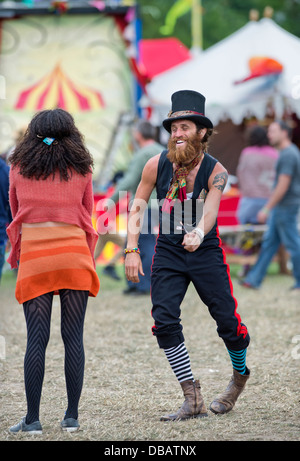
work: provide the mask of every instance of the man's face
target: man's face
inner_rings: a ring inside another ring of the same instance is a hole
[[[207,130],[204,128],[199,131],[198,132],[195,123],[189,120],[179,120],[173,122],[171,126],[171,132],[169,141],[168,145],[169,153],[169,157],[170,161],[177,163],[187,163],[191,161],[200,151],[201,145],[201,141],[205,134]]]
[[[280,125],[278,123],[274,122],[275,123],[271,123],[268,129],[268,133],[267,134],[269,141],[272,146],[277,147],[281,144],[282,141],[285,137],[285,131],[281,129]]]
[[[138,146],[140,146],[141,142],[141,135],[138,130],[134,129],[132,133],[134,141],[137,145]]]

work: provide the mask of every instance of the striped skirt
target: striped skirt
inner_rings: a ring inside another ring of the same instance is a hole
[[[16,298],[20,304],[43,294],[50,292],[57,294],[59,289],[68,289],[89,291],[89,295],[95,297],[99,291],[100,285],[99,279],[95,270],[93,259],[87,244],[85,231],[77,226],[61,223],[39,223],[35,224],[23,224],[22,227],[20,259],[16,287]]]

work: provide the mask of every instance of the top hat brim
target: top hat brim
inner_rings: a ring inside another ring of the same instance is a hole
[[[213,129],[213,125],[211,121],[206,117],[202,115],[194,114],[187,114],[189,115],[184,115],[172,117],[172,116],[166,119],[162,122],[164,128],[170,133],[171,131],[171,125],[174,121],[187,119],[199,124],[207,128]]]

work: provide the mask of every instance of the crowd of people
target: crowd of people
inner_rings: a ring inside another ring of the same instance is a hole
[[[292,150],[298,148],[291,142],[292,131],[289,125],[282,121],[278,121],[268,128],[260,125],[255,125],[246,131],[246,146],[241,152],[237,166],[236,174],[239,196],[239,201],[236,213],[237,221],[241,224],[269,224],[271,207],[266,206],[273,192],[279,173],[276,169],[281,151],[278,142],[270,139],[272,127],[279,126],[282,133],[287,133]],[[120,213],[128,214],[129,203],[133,201],[145,165],[149,158],[163,151],[164,147],[157,140],[156,130],[149,121],[139,120],[132,128],[132,137],[135,148],[133,157],[126,171],[119,171],[112,177],[104,199],[109,202],[111,209],[114,205]],[[150,276],[151,266],[158,229],[158,208],[155,204],[156,194],[154,190],[149,203],[148,217],[144,220],[145,226],[140,236],[141,242],[141,256],[143,261],[144,275],[137,285],[127,281],[127,286],[123,294],[133,295],[150,294]],[[0,282],[3,269],[8,267],[5,258],[10,246],[6,228],[12,220],[8,197],[8,180],[10,165],[9,158],[13,151],[15,146],[24,134],[25,130],[23,126],[14,137],[12,146],[0,156],[1,193],[0,236]],[[124,260],[124,249],[126,245],[126,238],[124,234],[117,233],[112,222],[108,222],[104,231],[98,230],[98,239],[94,257],[97,262],[103,253],[104,249],[108,242],[114,243],[113,255],[110,260],[104,262],[103,274],[117,281],[121,281],[123,277],[122,270],[116,269]],[[299,279],[297,265],[298,256],[294,249],[298,244],[287,236],[283,237],[280,232],[279,246],[275,243],[277,249],[271,252],[259,282],[246,278],[242,283],[244,287],[257,288],[261,283],[273,257],[277,252],[281,273],[291,273],[287,266],[288,261],[296,271],[294,288],[299,288]],[[291,162],[289,173],[292,177],[292,185],[288,187],[288,196],[295,194],[295,198],[285,198],[281,205],[298,203],[297,186],[293,185],[298,183],[297,174],[298,168],[297,155],[293,155],[295,160]],[[294,217],[293,226],[298,229],[299,217],[297,210],[290,211]],[[251,266],[247,265],[245,269],[240,272],[240,276],[246,276]],[[124,199],[121,212],[119,210],[126,192],[126,200]],[[297,231],[290,234],[297,237]],[[256,244],[253,252],[257,252]],[[109,231],[112,226],[113,232]]]
[[[268,137],[270,144],[278,150],[279,156],[275,166],[275,179],[273,187],[264,205],[260,208],[256,214],[257,222],[263,224],[268,223],[268,228],[263,238],[262,244],[258,258],[254,266],[248,273],[243,282],[243,287],[254,288],[259,288],[265,276],[270,263],[282,243],[290,255],[295,283],[292,289],[300,290],[300,241],[298,225],[298,218],[300,199],[300,153],[298,147],[292,143],[292,131],[290,126],[284,121],[276,121],[271,123],[268,129]]]
[[[191,282],[217,324],[217,333],[223,341],[232,363],[233,373],[226,390],[213,400],[209,408],[213,413],[224,414],[232,409],[250,377],[250,371],[246,364],[246,354],[250,341],[249,333],[239,314],[217,229],[218,211],[228,176],[226,168],[208,152],[208,144],[214,130],[211,120],[205,116],[205,98],[201,93],[185,90],[172,94],[171,110],[162,125],[170,135],[166,148],[156,141],[156,129],[146,120],[133,125],[132,134],[136,149],[126,171],[113,181],[113,189],[105,200],[108,222],[103,228],[93,226],[94,196],[92,177],[93,160],[71,115],[60,109],[41,111],[35,115],[7,158],[0,160],[0,225],[0,277],[9,243],[9,265],[17,272],[15,297],[23,307],[27,331],[27,345],[24,363],[25,388],[27,401],[27,415],[9,431],[42,433],[39,412],[45,366],[45,354],[49,338],[53,295],[59,295],[61,303],[62,334],[65,350],[65,375],[67,390],[67,408],[61,423],[62,430],[72,431],[79,430],[78,408],[84,377],[83,327],[88,298],[97,296],[100,287],[96,264],[107,242],[112,241],[120,249],[101,271],[118,282],[121,278],[115,266],[123,260],[127,286],[122,294],[132,296],[151,296],[154,325],[152,331],[165,355],[181,387],[185,400],[178,412],[162,416],[163,422],[207,417],[207,408],[202,397],[200,383],[194,376],[185,342],[180,316],[180,305]],[[292,131],[285,121],[273,121],[267,129],[258,126],[250,130],[248,145],[241,153],[237,170],[238,185],[241,196],[237,213],[240,224],[267,224],[256,263],[241,281],[243,288],[259,289],[274,256],[282,245],[290,255],[295,282],[292,289],[300,290],[300,240],[297,222],[300,202],[300,151],[292,141]],[[126,210],[128,225],[126,238],[110,231],[110,211],[119,203],[122,192],[129,194],[130,208]],[[167,231],[164,227],[166,220],[170,225]],[[130,225],[135,222],[135,233]]]

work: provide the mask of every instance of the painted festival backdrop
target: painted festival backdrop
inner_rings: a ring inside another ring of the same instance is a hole
[[[69,3],[66,11],[57,11],[47,3],[37,2],[34,6],[28,8],[17,2],[13,8],[0,6],[0,72],[2,84],[2,97],[0,101],[0,154],[14,144],[16,133],[25,128],[35,112],[40,110],[58,107],[68,110],[73,116],[78,127],[84,134],[86,142],[95,160],[95,179],[99,180],[100,170],[106,167],[114,148],[115,152],[113,161],[119,170],[126,165],[131,154],[130,142],[125,129],[119,137],[120,126],[127,125],[128,117],[134,116],[136,95],[136,84],[132,70],[132,59],[130,50],[135,44],[134,24],[135,14],[134,8],[116,6],[115,8],[99,7],[105,2],[94,2],[100,6],[95,8],[86,2],[80,10],[80,2]]]

